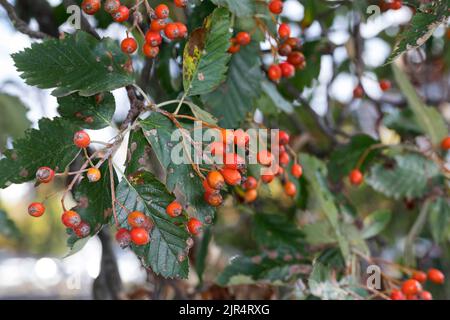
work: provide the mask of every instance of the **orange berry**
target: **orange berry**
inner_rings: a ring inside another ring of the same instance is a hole
[[[279,132],[279,144],[281,145],[285,145],[289,144],[290,138],[289,134],[286,132],[282,130],[280,131]]]
[[[359,85],[354,88],[353,93],[354,98],[358,98],[359,99],[363,97],[364,95],[364,90],[362,86],[360,85]]]
[[[44,214],[46,209],[44,205],[42,203],[36,202],[35,203],[31,203],[28,208],[28,214],[33,217],[40,217]]]
[[[445,280],[445,276],[444,275],[441,271],[437,269],[432,268],[428,270],[428,279],[432,282],[436,284],[443,284]]]
[[[94,167],[92,168],[90,168],[87,172],[87,177],[90,182],[96,182],[100,180],[101,178],[101,174],[100,170]]]
[[[422,291],[420,294],[420,299],[423,300],[433,300],[432,294],[430,292],[426,291]]]
[[[250,176],[248,176],[244,184],[243,185],[244,189],[249,190],[256,189],[258,184],[258,182],[254,177]]]
[[[159,5],[155,7],[155,12],[156,16],[160,19],[164,19],[168,18],[170,11],[167,5],[163,4],[159,4]]]
[[[70,228],[74,228],[81,224],[81,218],[79,214],[77,212],[73,211],[70,210],[63,213],[61,217],[62,222],[66,227]]]
[[[360,185],[363,181],[363,175],[360,170],[356,169],[352,170],[349,176],[350,183],[356,186]]]
[[[287,152],[284,152],[280,153],[279,157],[279,161],[282,166],[287,166],[289,164],[290,160],[289,154]]]
[[[155,58],[159,53],[159,47],[154,47],[147,43],[145,43],[143,47],[143,51],[144,55],[150,58]]]
[[[211,188],[218,190],[222,189],[224,185],[225,181],[223,175],[218,171],[212,171],[208,173],[207,178],[208,183]]]
[[[166,213],[172,218],[180,216],[183,210],[183,209],[182,205],[178,202],[176,201],[174,201],[168,205],[166,209]]]
[[[244,196],[244,200],[246,203],[250,203],[254,202],[257,198],[258,194],[256,189],[250,189],[246,191]]]
[[[185,7],[187,5],[188,1],[189,0],[174,0],[174,2],[175,6],[180,7]]]
[[[228,50],[228,53],[234,54],[240,51],[240,46],[236,39],[237,38],[231,38],[230,41],[230,46]]]
[[[73,229],[76,235],[80,238],[85,238],[90,235],[91,230],[90,225],[87,223],[83,221],[81,223]]]
[[[291,173],[295,178],[299,178],[301,177],[303,173],[303,169],[301,165],[299,164],[294,164],[291,169]]]
[[[242,178],[240,172],[237,170],[228,168],[224,168],[226,169],[221,170],[221,172],[223,176],[226,183],[231,186],[235,186],[240,184]]]
[[[127,221],[130,226],[134,228],[141,228],[145,225],[146,219],[146,218],[145,214],[139,211],[134,211],[130,213],[127,218]]]
[[[166,20],[162,19],[155,19],[151,21],[150,28],[151,31],[156,31],[158,32],[164,30],[164,29],[167,24]]]
[[[115,236],[115,238],[121,248],[125,248],[126,247],[130,244],[131,240],[131,236],[129,231],[127,229],[123,228],[122,228],[118,230]]]
[[[421,271],[417,271],[413,273],[412,278],[420,282],[420,283],[424,283],[427,279],[427,274],[425,272]]]
[[[264,166],[270,166],[273,162],[273,156],[270,151],[266,150],[261,150],[257,155],[257,159],[260,164]]]
[[[261,180],[265,183],[267,184],[273,181],[275,177],[276,176],[272,173],[268,172],[265,173],[261,175]]]
[[[393,289],[390,295],[391,300],[405,300],[405,296],[404,295],[401,291],[397,289]]]
[[[202,183],[203,185],[203,189],[204,187],[205,192],[210,193],[216,193],[219,191],[210,187],[212,186],[210,186],[207,179],[204,179]]]
[[[420,283],[417,280],[413,279],[409,279],[404,282],[403,283],[401,291],[407,296],[410,296],[415,295],[420,292],[422,291],[422,287]]]
[[[55,171],[48,167],[42,167],[38,169],[36,173],[36,179],[41,183],[48,183],[52,181],[55,175]]]
[[[179,37],[180,33],[180,31],[178,25],[175,23],[169,23],[165,26],[164,31],[164,32],[167,37],[168,38],[172,40]]]
[[[149,234],[147,230],[143,228],[133,228],[130,233],[131,239],[132,242],[136,245],[140,246],[148,244],[150,242],[150,238]]]
[[[155,47],[159,46],[162,42],[162,37],[159,31],[155,31],[149,30],[145,35],[145,42],[150,45],[150,46]]]
[[[198,235],[201,231],[203,226],[202,222],[195,218],[190,218],[187,224],[188,231],[193,235]]]
[[[449,150],[450,148],[450,137],[447,137],[443,139],[441,143],[441,148],[444,150]]]
[[[293,182],[289,181],[288,181],[284,184],[284,188],[285,194],[291,197],[294,197],[296,195],[297,191],[296,186]]]
[[[76,146],[80,148],[86,148],[90,145],[91,141],[89,134],[84,131],[77,131],[74,136],[73,141]]]
[[[122,40],[121,45],[121,49],[124,53],[129,54],[130,54],[134,53],[137,49],[138,45],[135,39],[129,37]]]
[[[219,206],[223,203],[223,199],[220,193],[216,192],[205,192],[204,197],[205,201],[210,205],[214,207],[218,207]]]
[[[236,36],[236,40],[238,44],[243,46],[248,45],[251,41],[251,37],[249,33],[247,32],[239,32]]]

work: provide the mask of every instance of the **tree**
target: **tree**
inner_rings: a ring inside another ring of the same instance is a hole
[[[180,298],[189,295],[180,286],[192,271],[198,275],[197,294],[217,299],[217,293],[233,299],[233,286],[267,285],[279,298],[366,299],[429,299],[432,293],[445,298],[443,290],[428,283],[441,284],[448,269],[448,248],[450,237],[449,174],[447,153],[450,143],[444,109],[448,109],[448,31],[444,33],[450,9],[447,1],[325,1],[288,1],[305,9],[300,26],[291,15],[283,14],[283,1],[219,0],[169,2],[96,0],[66,1],[54,8],[45,1],[16,0],[15,8],[5,0],[0,1],[17,30],[37,40],[31,47],[12,55],[17,70],[28,85],[50,90],[58,100],[58,118],[40,120],[38,129],[28,129],[23,137],[15,138],[29,123],[22,121],[20,129],[8,125],[0,137],[14,138],[13,147],[5,147],[0,164],[0,188],[35,180],[36,188],[62,178],[67,182],[61,202],[62,221],[68,231],[68,246],[74,254],[92,237],[99,235],[103,246],[102,271],[94,286],[95,298],[120,298],[123,291],[111,248],[110,229],[121,246],[130,248],[139,258],[154,282],[175,287]],[[363,27],[399,10],[413,17],[394,35],[384,30],[377,36],[392,47],[391,55],[376,67],[366,58],[369,37],[363,33]],[[212,245],[237,251],[239,256],[220,268],[207,269]],[[65,9],[77,3],[82,7],[81,29],[59,35],[58,27],[69,19]],[[116,104],[112,90],[125,89],[129,99],[129,114],[118,124],[113,122]],[[2,119],[8,119],[23,106],[14,96],[0,95]],[[121,41],[100,37],[98,31],[118,22],[128,28]],[[87,130],[117,128],[116,138],[105,142],[92,140]],[[342,29],[350,38],[344,45],[333,40],[333,31],[344,16],[348,22]],[[332,89],[342,75],[352,76],[353,86],[340,85],[339,90],[353,93],[349,100]],[[2,211],[1,232],[9,236],[19,231]],[[379,277],[379,287],[369,286],[367,267],[376,264],[382,268],[372,276]],[[28,213],[35,218],[45,214],[45,203],[31,203]],[[126,164],[118,164],[112,159],[126,145]],[[367,16],[367,7],[379,9],[378,17]],[[37,19],[39,31],[29,28],[30,17]],[[78,205],[67,208],[67,196],[72,195]],[[395,259],[384,259],[387,250],[395,250]],[[317,110],[316,98],[321,98],[325,111]],[[425,241],[426,254],[419,254],[417,247]],[[395,276],[385,271],[388,266],[400,272]],[[329,74],[329,81],[319,78],[321,71]],[[399,251],[395,245],[400,239],[405,243]],[[434,94],[432,86],[446,88]],[[438,256],[430,254],[436,248],[442,249]]]

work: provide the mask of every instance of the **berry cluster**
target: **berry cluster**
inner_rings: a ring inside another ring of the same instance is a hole
[[[406,280],[402,283],[401,288],[398,288],[391,290],[390,298],[393,300],[432,300],[432,296],[430,292],[423,290],[422,285],[428,280],[436,284],[440,285],[444,283],[445,277],[443,273],[435,268],[430,268],[427,273],[420,271],[415,271],[410,279]]]
[[[63,224],[68,228],[72,229],[79,238],[87,237],[90,233],[91,229],[89,224],[81,219],[80,215],[76,212],[71,210],[65,210],[65,208],[61,218]],[[36,175],[37,185],[42,184],[46,184],[52,182],[55,176],[64,175],[64,173],[57,173],[52,169],[48,167],[41,167],[37,170]],[[86,148],[92,143],[89,134],[84,131],[79,131],[74,134],[73,143],[79,148],[84,150],[87,158]],[[44,214],[46,209],[44,204],[40,202],[34,202],[29,205],[28,210],[29,215],[33,217],[40,217]],[[91,182],[98,182],[101,178],[101,172],[97,167],[92,165],[90,169],[85,170],[87,179]]]
[[[145,35],[145,43],[142,48],[143,54],[150,58],[155,58],[159,52],[159,47],[163,39],[161,34],[163,33],[167,39],[173,40],[186,37],[188,31],[186,26],[180,22],[167,22],[170,12],[168,5],[160,4],[153,9],[147,7],[151,21],[149,29]],[[136,6],[130,9],[126,6],[122,5],[119,0],[106,0],[104,4],[104,10],[110,14],[114,21],[121,23],[128,20],[132,11],[138,11]],[[93,15],[99,11],[101,7],[101,0],[84,0],[81,5],[82,9],[86,14]],[[124,53],[129,54],[135,53],[139,47],[137,41],[133,38],[128,36],[128,31],[127,36],[121,43],[121,48]],[[187,4],[187,0],[175,0],[174,2],[177,7],[185,7]],[[141,33],[142,31],[135,20],[133,28],[136,27]]]
[[[281,23],[278,28],[277,43],[278,46],[276,51],[278,55],[275,60],[277,60],[283,57],[284,61],[272,64],[267,71],[269,79],[277,83],[282,78],[290,78],[294,76],[296,71],[304,69],[306,65],[306,61],[305,57],[301,51],[302,45],[301,39],[293,37],[291,37],[291,30],[289,24],[285,23]],[[283,3],[280,1],[272,1],[277,2]],[[276,12],[270,10],[274,13]]]
[[[223,166],[211,170],[203,182],[204,192],[204,198],[207,203],[213,207],[217,207],[221,205],[223,201],[221,193],[225,185],[234,188],[238,197],[246,203],[252,203],[257,199],[259,182],[255,177],[246,175],[246,169],[245,160],[235,152],[235,148],[243,148],[248,150],[248,146],[250,137],[245,131],[239,129],[230,134],[228,130],[223,129],[222,134],[222,140],[212,143],[210,147],[210,151],[213,156],[217,155],[221,155],[224,160]],[[283,184],[285,193],[289,196],[294,197],[297,191],[294,183],[290,181],[285,169],[291,161],[289,154],[287,150],[290,138],[288,134],[284,131],[280,131],[279,136],[279,159],[278,163],[271,152],[267,150],[262,150],[257,153],[257,161],[264,169],[261,178],[262,183],[268,184],[272,182],[276,177],[280,177]],[[302,168],[296,161],[291,168],[291,174],[296,178],[300,178],[302,174]]]

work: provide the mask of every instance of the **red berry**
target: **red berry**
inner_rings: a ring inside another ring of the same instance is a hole
[[[234,131],[234,143],[240,148],[244,148],[248,145],[250,138],[249,134],[243,130],[241,129],[239,129]]]
[[[296,191],[296,186],[293,182],[287,181],[284,186],[284,188],[285,194],[291,197],[294,197],[296,195],[297,189]]]
[[[82,221],[80,224],[73,229],[76,235],[80,238],[85,238],[88,236],[89,236],[91,230],[90,225],[85,222]]]
[[[127,6],[121,5],[116,12],[113,13],[112,16],[114,20],[115,21],[120,23],[123,22],[127,21],[129,18],[129,10]]]
[[[145,43],[143,47],[143,51],[144,55],[150,58],[155,58],[159,53],[159,47],[154,47],[147,43]]]
[[[273,163],[274,159],[272,154],[270,151],[266,150],[261,150],[257,155],[257,159],[260,164],[264,166],[269,166]]]
[[[139,211],[133,211],[128,215],[127,220],[128,224],[133,228],[143,228],[146,222],[146,218],[145,214]]]
[[[397,289],[393,289],[390,295],[391,300],[405,300],[405,296],[404,295],[401,291]]]
[[[352,170],[349,176],[350,183],[356,186],[360,185],[363,181],[363,175],[360,170],[356,169]]]
[[[427,279],[427,274],[425,272],[421,271],[417,271],[413,273],[412,278],[420,282],[420,283],[424,283]]]
[[[283,166],[287,166],[289,164],[290,160],[289,154],[287,152],[283,152],[279,154],[279,163]]]
[[[353,97],[359,99],[363,97],[364,95],[364,90],[362,86],[360,85],[359,85],[355,87],[353,91]]]
[[[117,241],[121,248],[125,248],[125,247],[129,246],[129,245],[131,241],[131,236],[130,232],[126,229],[124,228],[122,228],[118,230],[115,236],[116,241]]]
[[[246,179],[246,180],[244,184],[243,185],[244,189],[248,190],[255,189],[257,188],[258,182],[254,177],[250,176]]]
[[[402,1],[400,0],[394,0],[390,5],[390,9],[394,10],[398,10],[401,9],[402,5]]]
[[[166,20],[162,19],[155,19],[151,21],[150,30],[153,31],[158,31],[158,32],[163,30],[167,24]]]
[[[168,18],[170,11],[167,5],[163,4],[158,4],[160,5],[156,6],[155,11],[156,16],[160,19],[164,19]]]
[[[94,167],[95,168],[90,168],[87,172],[87,177],[90,182],[96,182],[100,180],[101,178],[101,174],[100,170]]]
[[[388,80],[380,80],[379,85],[381,90],[384,91],[388,91],[391,87],[391,82]]]
[[[445,276],[444,275],[441,271],[437,269],[432,268],[428,270],[428,279],[432,282],[438,284],[443,284],[445,280]]]
[[[273,181],[275,177],[275,175],[273,173],[269,172],[265,172],[265,173],[261,175],[261,180],[265,183],[267,184]]]
[[[101,1],[99,0],[83,0],[81,7],[84,12],[89,15],[94,15],[101,7]]]
[[[285,23],[281,23],[278,29],[278,34],[281,39],[285,39],[290,37],[291,30],[289,24]]]
[[[224,160],[224,164],[225,168],[236,170],[239,170],[244,168],[245,166],[245,161],[242,157],[235,153],[229,153],[225,155]]]
[[[178,25],[175,23],[169,23],[165,26],[164,31],[164,32],[167,37],[168,38],[172,40],[178,38],[180,34],[180,31]]]
[[[302,166],[298,164],[294,164],[291,169],[291,174],[296,178],[300,178],[302,176],[303,172]]]
[[[61,218],[62,222],[66,227],[70,228],[74,228],[81,224],[81,218],[79,214],[77,212],[73,211],[67,211],[63,213]]]
[[[407,296],[410,296],[415,295],[420,292],[422,291],[422,287],[420,283],[417,280],[413,279],[409,279],[404,282],[403,283],[401,291]]]
[[[193,235],[197,235],[201,232],[202,228],[202,222],[195,218],[190,218],[187,224],[188,231]]]
[[[228,54],[229,53],[233,54],[239,52],[240,50],[240,46],[237,41],[236,38],[231,38],[230,40],[231,44],[228,50]]]
[[[80,148],[86,148],[90,145],[91,141],[89,134],[84,131],[77,131],[74,136],[73,141],[76,146]]]
[[[38,169],[36,173],[36,179],[41,183],[48,183],[52,181],[55,175],[55,171],[48,167],[42,167]]]
[[[180,7],[185,7],[187,5],[188,1],[189,0],[174,0],[174,2],[175,6]]]
[[[219,206],[223,203],[223,199],[221,195],[221,194],[216,191],[212,191],[214,192],[207,192],[204,194],[204,198],[206,202],[210,205],[214,207],[218,207]]]
[[[121,5],[120,0],[106,0],[104,4],[104,9],[107,13],[112,14],[118,11],[118,10],[120,6]]]
[[[180,22],[175,22],[176,26],[177,25],[179,32],[179,36],[177,37],[182,38],[186,37],[186,36],[188,32],[187,26],[184,24]]]
[[[258,194],[256,189],[249,189],[251,190],[247,190],[244,195],[244,199],[245,203],[250,203],[254,202],[257,198]]]
[[[282,72],[282,76],[285,78],[292,78],[295,74],[295,67],[291,64],[288,62],[283,62],[279,64]]]
[[[280,14],[283,10],[283,2],[279,0],[271,0],[268,5],[270,12],[272,12],[274,14]]]
[[[280,56],[290,56],[288,55],[292,53],[292,47],[289,45],[285,43],[281,45],[280,45],[278,49],[278,52]]]
[[[443,139],[441,143],[441,148],[444,150],[449,150],[450,148],[450,137],[447,137]]]
[[[295,51],[288,55],[288,57],[287,61],[296,67],[300,69],[304,68],[306,63],[306,60],[304,55],[303,54],[303,53],[296,51]]]
[[[146,43],[153,47],[155,47],[159,46],[162,42],[162,37],[158,31],[152,31],[150,30],[146,33],[145,38]]]
[[[213,189],[218,190],[222,189],[225,183],[225,181],[223,175],[218,171],[212,171],[207,174],[207,179],[209,186]]]
[[[207,179],[204,179],[202,184],[205,191],[205,193],[218,193],[218,190],[212,188],[209,184]]]
[[[45,212],[45,207],[42,203],[36,202],[35,203],[31,203],[28,208],[28,214],[33,217],[41,217]]]
[[[240,32],[236,35],[236,39],[237,43],[243,46],[248,45],[251,41],[251,37],[249,33],[247,32]]]
[[[426,291],[422,291],[420,294],[420,299],[423,300],[433,300],[432,294],[430,292]]]
[[[289,144],[290,138],[289,134],[286,132],[282,130],[280,130],[279,133],[279,144],[281,145],[285,145]]]
[[[146,229],[142,228],[133,228],[130,233],[131,239],[131,240],[134,244],[139,246],[148,244],[150,242],[150,238],[149,233]]]
[[[270,66],[268,70],[268,75],[269,79],[275,82],[278,82],[282,76],[282,71],[279,65],[274,64]]]
[[[124,53],[129,54],[130,54],[134,53],[137,49],[138,45],[135,39],[131,38],[125,38],[121,43],[121,49]]]
[[[285,41],[285,45],[286,44],[290,46],[292,50],[300,50],[302,47],[301,39],[292,37],[290,37]]]
[[[183,209],[182,205],[178,202],[176,201],[174,201],[168,205],[166,209],[166,213],[171,217],[174,218],[180,216],[182,213]]]
[[[240,184],[242,179],[241,175],[239,171],[234,169],[224,168],[226,169],[221,170],[221,172],[223,176],[226,183],[231,186],[235,186]]]

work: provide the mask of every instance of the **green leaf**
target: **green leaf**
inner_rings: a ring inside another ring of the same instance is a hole
[[[250,0],[211,0],[213,3],[220,7],[225,7],[231,12],[238,17],[248,17],[253,15],[255,11],[255,5],[254,1]]]
[[[2,236],[9,239],[16,239],[20,238],[21,234],[19,230],[13,220],[10,219],[5,211],[1,210],[0,211],[0,236]]]
[[[196,95],[205,94],[215,89],[225,80],[226,76],[227,65],[230,59],[230,55],[227,51],[230,45],[230,16],[228,11],[223,8],[218,8],[206,19],[203,27],[192,32],[189,40],[184,49],[183,72],[183,84],[186,95]]]
[[[394,130],[402,134],[412,133],[414,134],[423,133],[423,131],[417,122],[411,109],[405,109],[401,110],[395,109],[386,114],[383,118],[383,124],[390,129]]]
[[[217,283],[221,286],[237,285],[259,283],[269,283],[273,285],[279,285],[309,273],[310,269],[308,261],[302,256],[295,252],[283,249],[266,251],[254,256],[241,256],[234,258],[217,279]]]
[[[422,100],[418,95],[415,89],[403,71],[397,65],[391,65],[397,82],[402,92],[405,96],[418,124],[434,145],[439,145],[443,138],[447,136],[448,133],[445,121],[440,113],[435,109],[425,106]]]
[[[121,205],[116,206],[120,225],[125,228],[130,228],[127,222],[128,212],[123,209],[121,204],[129,211],[140,211],[150,217],[154,224],[151,234],[151,240],[149,244],[145,246],[136,246],[132,245],[132,249],[141,259],[144,265],[151,268],[157,274],[167,278],[187,278],[188,274],[187,252],[188,248],[187,241],[189,236],[184,226],[185,221],[181,218],[173,219],[166,214],[165,209],[176,198],[170,194],[163,184],[154,177],[150,172],[143,171],[139,171],[129,175],[121,181],[117,189],[117,199]]]
[[[304,53],[306,60],[306,67],[301,70],[297,70],[295,76],[287,81],[294,85],[297,89],[302,90],[307,87],[311,87],[313,83],[319,76],[321,68],[321,57],[323,56],[317,53],[321,51],[320,45],[323,43],[319,41],[311,41],[307,42],[303,45],[302,52]]]
[[[59,107],[58,111],[62,117],[83,128],[96,130],[105,128],[111,126],[111,122],[115,111],[115,101],[114,96],[109,92],[96,95],[97,96],[83,97],[76,93],[65,97],[58,98]]]
[[[402,54],[407,51],[415,49],[423,45],[432,35],[438,26],[444,23],[448,19],[450,12],[448,9],[449,5],[448,0],[437,0],[431,2],[423,8],[417,10],[411,21],[410,26],[404,31],[400,35],[396,46],[388,59],[387,63],[390,63]]]
[[[47,166],[58,172],[62,172],[72,162],[79,150],[73,143],[73,136],[77,129],[79,129],[66,120],[59,118],[52,120],[45,118],[39,121],[39,130],[33,129],[26,131],[24,138],[17,140],[14,144],[14,149],[5,151],[6,158],[0,160],[0,188],[3,188],[12,183],[23,183],[34,179],[37,169],[43,166]]]
[[[207,227],[204,231],[197,250],[196,249],[195,264],[195,269],[197,274],[199,278],[200,286],[203,282],[203,275],[206,268],[208,252],[209,252],[209,245],[211,241],[212,237],[212,234],[211,227]]]
[[[434,200],[436,201],[431,202],[428,208],[428,223],[429,229],[432,235],[435,242],[439,244],[444,242],[447,237],[448,237],[449,233],[448,231],[450,226],[450,205],[447,199],[441,197]]]
[[[101,92],[113,90],[134,83],[133,75],[124,68],[128,61],[128,57],[122,52],[118,43],[108,38],[99,41],[89,34],[82,31],[78,31],[72,35],[66,34],[63,40],[56,39],[46,40],[41,43],[34,43],[31,47],[13,55],[16,67],[27,84],[43,89],[56,88],[52,94],[58,97],[65,96],[79,91],[81,96],[90,96]]]
[[[328,165],[328,170],[331,181],[337,182],[350,173],[356,166],[361,157],[368,148],[377,143],[377,141],[370,136],[361,134],[352,137],[350,142],[348,144],[337,147],[331,155]],[[373,160],[377,153],[377,151],[370,151],[362,164],[361,169],[364,171],[368,164]]]
[[[329,222],[327,221],[321,221],[314,223],[304,225],[301,231],[305,234],[305,238],[308,243],[312,245],[317,245],[332,244],[337,242],[336,237]]]
[[[247,115],[255,109],[254,100],[259,97],[261,90],[261,83],[263,76],[261,69],[261,62],[259,56],[255,53],[258,49],[258,45],[253,43],[242,48],[240,52],[233,55],[228,71],[228,76],[226,82],[213,92],[201,96],[202,101],[213,114],[219,119],[219,123],[222,127],[229,128],[237,128]]]
[[[174,191],[177,186],[193,211],[193,215],[205,222],[210,221],[213,217],[215,212],[214,208],[210,206],[204,201],[203,194],[204,193],[201,179],[199,178],[190,164],[177,164],[172,162],[172,153],[174,148],[180,146],[180,141],[171,141],[172,133],[177,129],[173,123],[166,117],[159,113],[152,113],[149,117],[141,121],[141,126],[148,142],[152,147],[159,161],[166,170],[167,176],[167,187],[170,191]],[[180,138],[185,140],[185,137]]]
[[[277,88],[273,83],[266,80],[261,83],[263,91],[272,102],[275,107],[280,110],[287,113],[291,113],[294,111],[293,108],[292,104],[283,97],[279,92]]]
[[[429,190],[428,181],[439,175],[439,168],[431,161],[417,154],[406,154],[404,155],[399,155],[395,157],[396,166],[392,169],[387,168],[381,164],[377,164],[372,167],[369,175],[366,179],[367,184],[377,191],[387,196],[398,200],[404,198],[412,199],[423,196],[426,191]]]
[[[377,210],[364,218],[363,222],[363,226],[362,235],[364,239],[368,239],[377,235],[384,230],[391,220],[392,214],[390,211],[384,210]]]
[[[185,102],[189,107],[196,118],[205,122],[212,125],[217,125],[218,123],[218,119],[208,112],[204,110],[195,104],[191,102]]]
[[[77,205],[70,210],[76,211],[81,217],[82,221],[88,223],[91,229],[90,236],[91,237],[95,235],[102,229],[103,225],[108,224],[112,216],[112,211],[111,178],[107,161],[100,167],[101,177],[100,181],[92,183],[86,178],[85,177],[75,189],[73,195]],[[68,245],[71,251],[70,255],[80,250],[87,242],[85,239],[78,239],[74,233],[68,238]],[[118,183],[117,177],[114,172],[114,184],[117,185]]]
[[[321,160],[307,154],[300,154],[300,162],[304,168],[304,175],[308,182],[308,193],[312,199],[314,199],[316,209],[325,216],[332,229],[332,231],[338,242],[340,248],[345,259],[348,261],[350,254],[350,247],[348,241],[345,237],[341,228],[339,220],[339,213],[332,194],[328,188],[326,180],[327,172],[325,165]]]
[[[252,232],[255,239],[261,246],[269,248],[277,248],[284,247],[299,250],[305,245],[303,240],[304,236],[293,221],[289,221],[285,216],[276,214],[270,214],[258,213],[255,214]]]
[[[28,110],[18,98],[7,94],[0,94],[0,152],[6,146],[7,138],[11,138],[16,139],[22,137],[25,130],[29,128],[31,124],[29,120],[27,119],[26,114]]]

